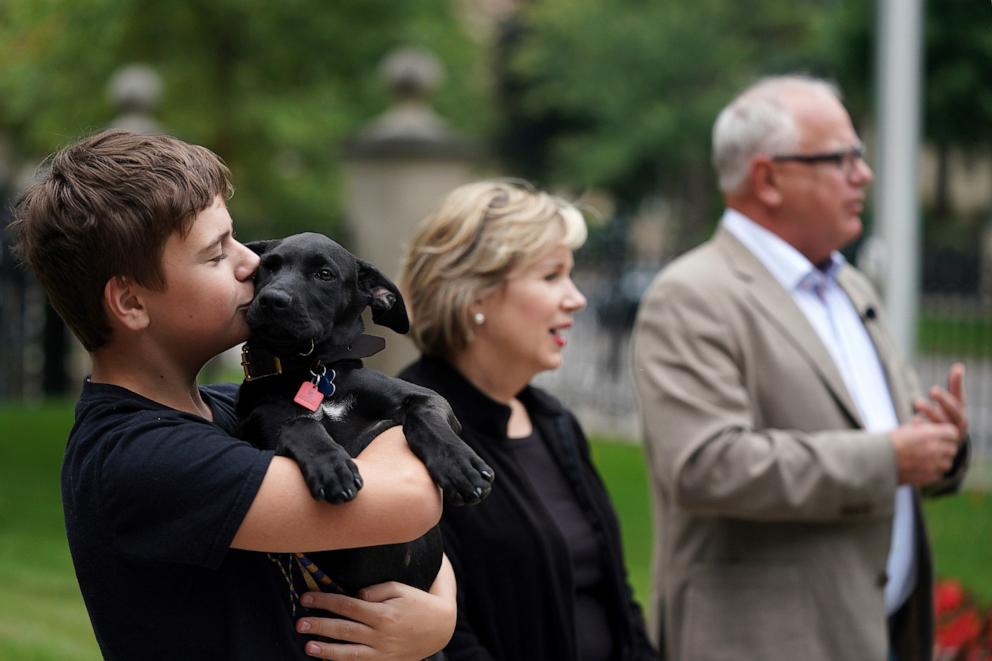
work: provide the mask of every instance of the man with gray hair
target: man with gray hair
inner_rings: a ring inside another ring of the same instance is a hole
[[[633,341],[633,371],[644,424],[655,514],[653,628],[669,658],[680,660],[755,659],[765,661],[869,661],[930,659],[932,653],[931,560],[919,503],[919,492],[946,493],[959,487],[969,455],[961,364],[950,367],[947,387],[920,392],[914,372],[896,350],[878,300],[867,279],[844,261],[838,251],[861,236],[865,189],[874,177],[837,90],[827,82],[801,76],[765,78],[743,92],[720,113],[713,130],[713,158],[727,209],[713,238],[664,269],[642,300]]]

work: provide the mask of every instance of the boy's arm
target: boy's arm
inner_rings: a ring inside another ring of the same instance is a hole
[[[411,541],[421,536],[438,523],[442,509],[441,495],[422,463],[410,452],[400,427],[394,427],[379,435],[355,460],[365,484],[353,501],[342,504],[331,504],[313,499],[296,463],[290,459],[278,456],[273,458],[256,495],[231,544],[233,548],[271,552],[301,552],[370,546]]]
[[[445,555],[437,578],[428,593],[404,584],[393,582],[372,586],[361,591],[358,599],[330,593],[306,593],[301,600],[306,607],[326,610],[343,617],[305,617],[298,621],[297,630],[303,633],[324,637],[336,642],[314,640],[306,644],[306,654],[320,658],[355,658],[388,660],[417,660],[426,658],[443,648],[450,639],[455,627],[457,609],[455,576],[450,563]]]

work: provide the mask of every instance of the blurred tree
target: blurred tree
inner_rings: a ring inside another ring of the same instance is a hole
[[[945,217],[951,212],[948,187],[948,163],[952,146],[966,154],[987,153],[992,140],[992,72],[988,64],[992,59],[992,33],[989,29],[990,8],[985,3],[957,0],[949,2],[928,2],[926,15],[925,96],[925,117],[926,137],[936,146],[938,159],[937,183],[934,214],[938,217]]]
[[[987,152],[992,139],[992,70],[986,65],[992,58],[992,32],[988,28],[990,9],[988,4],[969,0],[948,0],[925,2],[924,103],[924,138],[935,147],[938,162],[933,215],[943,218],[951,213],[948,185],[948,165],[952,149],[968,155]],[[819,51],[826,58],[831,51],[842,87],[856,91],[847,104],[859,112],[866,112],[872,104],[871,93],[875,74],[873,46],[876,17],[875,3],[845,2],[839,4],[820,31]]]
[[[811,57],[818,36],[817,27],[834,2],[819,0],[783,3],[772,0],[732,3],[721,0],[696,0],[692,3],[633,0],[544,0],[531,4],[509,31],[504,44],[509,62],[500,88],[518,90],[523,96],[501,128],[511,151],[506,155],[526,168],[528,161],[548,164],[543,178],[581,188],[606,188],[616,197],[621,220],[643,197],[660,193],[673,202],[688,231],[681,232],[686,243],[695,242],[712,221],[718,205],[709,160],[709,133],[716,114],[736,91],[759,75],[797,70],[830,75],[829,61]],[[522,131],[528,139],[514,139]]]
[[[874,105],[873,82],[876,67],[875,56],[876,24],[876,2],[836,0],[828,11],[822,12],[811,28],[811,42],[809,56],[829,72],[829,77],[838,84],[844,95],[844,102],[857,126],[866,127],[871,118],[871,111]]]
[[[924,212],[923,285],[928,290],[973,292],[978,285],[978,251],[989,210],[984,208],[976,216],[954,208],[950,184],[951,163],[956,159],[979,157],[988,158],[992,135],[992,71],[986,64],[992,59],[992,33],[988,29],[990,11],[989,4],[967,0],[930,1],[925,3],[924,29],[925,35],[923,98],[923,138],[932,148],[935,163],[932,199],[928,200]],[[873,45],[877,18],[874,3],[844,2],[832,13],[820,32],[819,53],[832,53],[837,64],[838,78],[848,95],[848,104],[856,116],[866,117],[874,100],[872,96],[875,76]]]
[[[462,31],[449,0],[422,0],[412,3],[381,0],[329,3],[318,0],[286,0],[276,3],[253,0],[170,1],[142,0],[8,0],[0,5],[0,127],[18,137],[18,152],[36,158],[85,133],[101,128],[113,117],[104,95],[109,76],[122,64],[138,61],[153,65],[166,81],[158,120],[171,133],[214,149],[230,164],[238,192],[231,204],[244,236],[255,236],[317,228],[340,232],[339,146],[343,138],[388,105],[388,92],[375,73],[382,56],[398,45],[430,47],[445,64],[450,81],[435,98],[436,107],[455,126],[472,134],[484,130],[488,116],[479,48]]]

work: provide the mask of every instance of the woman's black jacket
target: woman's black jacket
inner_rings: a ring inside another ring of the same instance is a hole
[[[400,378],[435,390],[449,401],[462,426],[461,436],[497,473],[491,495],[479,505],[464,507],[446,506],[441,523],[446,549],[458,580],[458,616],[455,634],[445,650],[447,660],[478,659],[569,661],[577,658],[571,560],[564,539],[507,444],[506,429],[511,410],[482,393],[445,360],[427,356],[401,371]],[[600,537],[605,554],[606,596],[620,659],[657,659],[647,638],[642,614],[627,581],[617,519],[601,480],[591,462],[588,443],[575,417],[558,400],[538,388],[528,386],[518,396],[572,487],[576,497]]]

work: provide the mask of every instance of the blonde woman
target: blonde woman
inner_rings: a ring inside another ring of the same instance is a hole
[[[582,214],[561,199],[506,182],[480,182],[457,188],[423,221],[408,250],[399,282],[411,311],[413,337],[423,355],[399,376],[437,391],[449,400],[463,427],[461,436],[497,471],[492,495],[478,507],[447,508],[441,521],[446,550],[458,579],[458,618],[456,631],[445,652],[448,659],[572,659],[591,660],[657,658],[646,637],[642,615],[627,582],[616,515],[590,458],[588,443],[575,417],[552,396],[528,384],[537,373],[559,367],[573,317],[587,302],[572,280],[573,252],[587,237]]]

